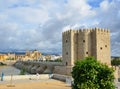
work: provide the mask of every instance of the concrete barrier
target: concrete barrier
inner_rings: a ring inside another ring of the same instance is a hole
[[[73,82],[73,78],[71,77],[66,77],[66,83],[68,86],[72,86]]]
[[[14,75],[8,76],[4,76],[4,80],[2,81],[10,81],[11,79],[14,80],[18,80],[27,79],[32,80],[37,79],[35,80],[44,79],[49,79],[49,74],[37,74],[35,75]]]
[[[67,85],[70,86],[72,85],[73,80],[72,76],[63,75],[57,74],[36,74],[34,75],[18,75],[4,76],[3,82],[4,81],[9,81],[14,80],[12,81],[17,80],[26,80],[24,79],[31,80],[38,80],[51,79],[55,79],[66,82]]]
[[[66,82],[67,85],[70,86],[72,85],[73,81],[73,80],[72,76],[63,75],[57,74],[53,74],[52,78],[55,79],[56,79]]]
[[[70,76],[57,74],[53,74],[53,77],[51,78],[56,79],[63,81],[66,81],[66,78],[73,78]]]

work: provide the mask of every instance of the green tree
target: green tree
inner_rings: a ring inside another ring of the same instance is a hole
[[[62,62],[62,60],[63,59],[59,58],[55,60],[53,61],[55,62]]]
[[[111,65],[116,66],[120,65],[120,59],[114,58],[116,59],[111,60]]]
[[[5,60],[13,60],[15,59],[10,57]]]
[[[24,69],[23,67],[20,72],[20,75],[25,75],[26,71],[25,67]]]
[[[114,82],[114,73],[113,75],[114,70],[113,69],[108,67],[107,65],[103,64],[102,64],[94,59],[93,57],[88,57],[83,60],[80,60],[76,61],[74,68],[73,66],[72,76],[74,80],[74,84],[72,85],[72,89],[115,89]]]

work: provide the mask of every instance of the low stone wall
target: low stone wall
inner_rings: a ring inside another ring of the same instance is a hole
[[[57,79],[65,82],[67,78],[73,79],[72,78],[71,76],[56,74],[53,74],[52,78],[55,79]]]
[[[14,75],[8,76],[4,76],[4,81],[10,81],[12,78],[12,80],[16,80],[29,79],[31,80],[36,79],[51,79],[49,78],[60,80],[65,82],[67,78],[68,79],[71,79],[72,81],[72,77],[70,76],[63,75],[57,74],[38,74],[34,75]]]
[[[67,85],[68,83],[68,86],[71,86],[73,82],[73,80],[72,76],[63,75],[57,74],[53,74],[52,78],[55,79],[66,82]]]
[[[48,74],[38,74],[34,75],[16,75],[8,76],[4,76],[4,81],[17,80],[22,80],[26,79],[33,80],[45,79],[49,79],[50,77],[50,75]]]
[[[30,80],[39,80],[50,79],[54,79],[66,82],[67,85],[70,86],[72,85],[73,81],[73,80],[72,76],[69,76],[57,74],[38,74],[34,75],[17,75],[5,76],[3,77],[3,81],[8,81],[21,80],[27,80],[25,79]],[[1,76],[0,78],[1,80]]]

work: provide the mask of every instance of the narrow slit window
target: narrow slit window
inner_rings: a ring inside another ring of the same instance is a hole
[[[88,52],[85,53],[88,54]]]
[[[66,55],[68,55],[68,52],[66,52]]]
[[[107,45],[104,46],[107,47]]]
[[[85,43],[85,40],[83,40],[83,43]]]
[[[66,67],[68,65],[67,61],[66,63]]]
[[[66,44],[68,41],[69,40],[66,40]]]

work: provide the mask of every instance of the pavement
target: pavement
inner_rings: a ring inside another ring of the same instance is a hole
[[[24,79],[26,80],[21,80],[7,81],[0,81],[0,89],[71,89],[71,86],[68,85],[64,82],[58,80],[50,79],[35,80]]]
[[[116,82],[115,85],[115,89],[120,89],[120,82]]]

